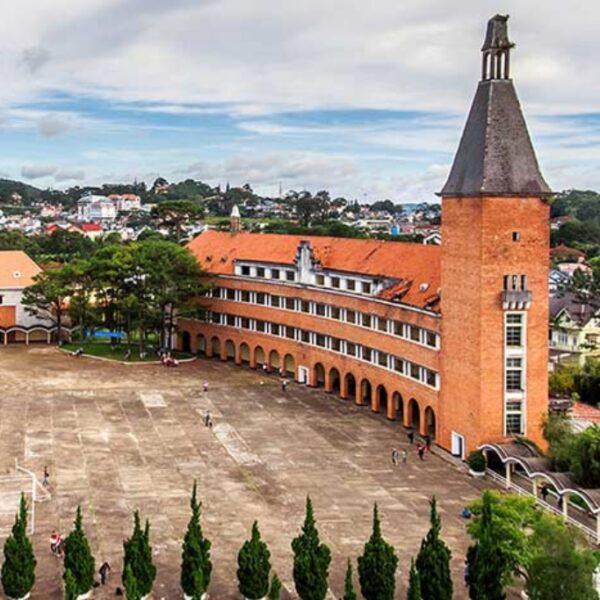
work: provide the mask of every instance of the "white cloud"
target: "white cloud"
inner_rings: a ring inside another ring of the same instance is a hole
[[[27,165],[24,165],[21,170],[21,175],[26,179],[36,179],[48,177],[54,175],[58,171],[58,167],[52,165],[36,164],[31,164]]]
[[[37,127],[40,134],[45,137],[54,137],[66,133],[71,128],[72,123],[68,115],[57,113],[48,113],[37,120]]]
[[[50,59],[50,54],[47,49],[39,46],[24,48],[21,54],[21,62],[31,74],[37,73]]]
[[[54,178],[56,182],[73,181],[81,181],[85,180],[86,176],[85,171],[81,169],[73,168],[64,168],[59,170],[54,174]]]

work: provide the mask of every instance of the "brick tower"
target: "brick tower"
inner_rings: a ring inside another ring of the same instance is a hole
[[[507,16],[497,15],[489,20],[483,48],[482,73],[448,180],[442,190],[442,317],[440,443],[463,457],[483,442],[500,442],[520,435],[542,443],[540,425],[547,409],[549,212],[547,200],[552,192],[542,177],[510,74],[510,52],[514,45],[508,40]]]

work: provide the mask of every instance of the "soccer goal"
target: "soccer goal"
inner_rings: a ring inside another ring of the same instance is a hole
[[[24,494],[27,502],[28,512],[28,525],[30,535],[35,532],[35,503],[50,499],[50,493],[37,479],[34,473],[15,462],[15,471],[7,474],[0,475],[0,538],[6,538],[10,533],[17,513],[19,509],[21,495]]]

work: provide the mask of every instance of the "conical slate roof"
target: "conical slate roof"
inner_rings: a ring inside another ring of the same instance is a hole
[[[507,54],[497,59],[492,55],[491,61],[507,59],[504,71],[495,62],[489,63],[489,58],[484,55],[484,78],[479,84],[449,177],[440,194],[444,196],[549,196],[552,192],[541,174],[512,80],[508,78],[508,53],[512,47],[505,33],[506,43],[490,49],[484,43],[484,50]],[[495,65],[490,69],[489,64]]]

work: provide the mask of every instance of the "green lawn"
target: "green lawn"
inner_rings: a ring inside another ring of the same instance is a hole
[[[109,341],[87,341],[83,343],[77,342],[63,344],[62,349],[72,352],[83,346],[84,354],[121,361],[126,361],[125,357],[127,350],[127,344],[122,344],[116,345],[113,350]],[[145,358],[139,358],[139,348],[132,345],[132,354],[129,362],[155,362],[159,360],[154,352],[149,351]],[[191,358],[193,355],[181,352],[173,352],[172,354],[175,358],[180,359]]]

